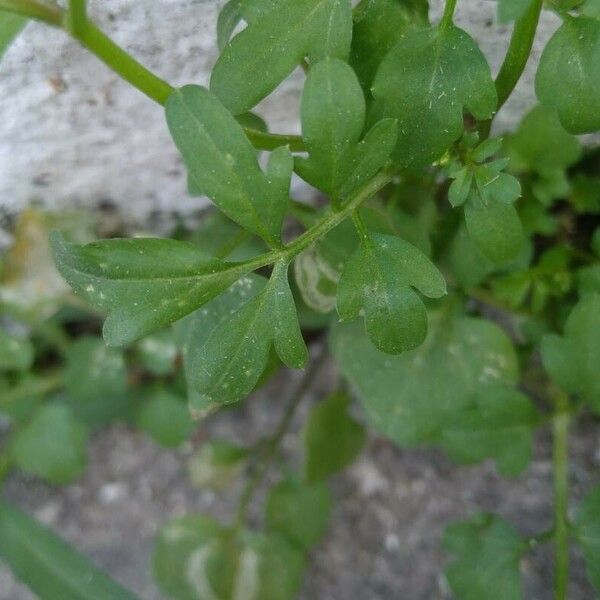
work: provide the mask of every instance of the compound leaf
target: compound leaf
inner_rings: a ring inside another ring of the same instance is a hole
[[[206,254],[191,244],[174,240],[149,238],[104,240],[82,246],[66,243],[61,234],[53,233],[51,239],[56,264],[58,269],[77,294],[83,297],[94,307],[109,311],[103,331],[106,342],[115,346],[126,344],[182,318],[225,290],[248,270],[225,263]]]
[[[586,561],[588,578],[596,590],[600,592],[600,485],[588,493],[582,501],[575,515],[575,537],[582,548]]]
[[[12,441],[11,450],[12,457],[18,467],[27,473],[38,476],[54,484],[66,484],[81,475],[86,465],[86,453],[87,431],[84,425],[77,421],[68,407],[60,404],[50,404],[42,407],[37,411],[30,423],[17,431]]]
[[[517,361],[511,342],[499,327],[485,320],[454,314],[449,305],[431,314],[429,332],[425,341],[419,348],[397,356],[391,356],[376,349],[369,341],[359,324],[343,325],[337,324],[332,329],[330,343],[332,353],[342,373],[355,389],[371,424],[380,432],[400,445],[411,446],[425,442],[436,443],[443,429],[455,415],[474,404],[476,396],[484,386],[495,384],[514,384],[517,377]]]
[[[394,146],[397,134],[395,122],[391,119],[386,119],[376,124],[359,144],[360,137],[364,127],[366,110],[363,93],[355,73],[347,63],[335,58],[326,58],[313,67],[308,74],[302,98],[301,113],[303,138],[310,157],[296,159],[296,170],[303,179],[328,194],[335,205],[352,191],[370,179],[386,162]]]
[[[467,109],[478,119],[488,119],[493,115],[497,102],[497,96],[489,66],[474,40],[465,32],[455,26],[441,27],[407,31],[382,61],[373,83],[372,92],[376,101],[375,114],[398,119],[398,139],[393,157],[401,167],[422,167],[439,158],[463,132],[463,110]]]
[[[366,435],[365,428],[348,414],[350,400],[347,394],[343,392],[336,392],[313,407],[306,421],[303,431],[305,454],[305,461],[304,472],[306,480],[311,483],[323,480],[348,466],[358,455],[364,446]]]
[[[523,598],[521,577],[519,565],[520,558],[527,549],[527,543],[511,526],[499,517],[489,514],[481,514],[468,521],[450,524],[446,529],[444,536],[444,545],[447,551],[454,556],[445,571],[451,589],[457,600],[517,600]]]
[[[598,358],[600,354],[600,301],[600,293],[590,293],[583,297],[571,312],[566,322],[563,336],[553,335],[548,335],[543,338],[541,347],[543,364],[546,370],[555,381],[559,385],[567,392],[579,395],[591,405],[596,411],[600,411],[600,374],[598,368]]]
[[[265,284],[264,279],[256,276],[246,277],[238,282],[237,292],[232,289],[232,301],[245,300],[235,308],[225,311],[221,320],[212,319],[212,329],[205,332],[201,338],[190,338],[186,356],[188,372],[192,388],[201,393],[206,402],[221,404],[237,401],[254,389],[267,364],[272,343],[280,357],[289,367],[302,368],[309,356],[301,334],[293,298],[287,278],[288,264],[281,262],[276,264],[269,281]],[[197,323],[210,316],[210,306],[197,317]]]
[[[368,233],[362,239],[358,250],[350,259],[346,265],[338,285],[337,300],[338,312],[342,320],[354,320],[364,308],[366,330],[373,343],[384,352],[395,354],[415,348],[424,341],[427,331],[427,312],[423,303],[413,288],[417,289],[427,297],[438,298],[446,294],[446,285],[442,275],[425,255],[415,247],[400,238],[376,233]]]
[[[250,109],[277,87],[306,56],[312,65],[328,55],[346,60],[349,54],[352,31],[352,13],[350,0],[283,0],[276,3],[263,3],[250,17],[245,13],[250,22],[246,28],[232,39],[224,49],[212,72],[210,88],[233,114],[240,114]]]
[[[533,431],[539,420],[539,413],[529,399],[523,394],[514,389],[504,386],[489,386],[480,390],[476,395],[475,404],[456,414],[443,429],[440,441],[441,446],[453,459],[463,463],[475,463],[491,457],[496,461],[499,470],[504,476],[517,476],[527,465],[531,456]]]
[[[600,21],[592,18],[566,16],[564,22],[547,44],[541,57],[535,83],[536,94],[542,104],[556,108],[561,122],[567,131],[574,134],[582,134],[600,130]]]
[[[289,187],[293,164],[292,156],[285,146],[272,152],[266,174],[260,169],[256,151],[246,136],[242,127],[212,93],[200,86],[188,85],[173,92],[166,103],[165,111],[170,132],[184,159],[194,192],[207,194],[225,214],[248,230],[258,235],[270,244],[276,246],[280,245],[282,222],[289,205]]]
[[[119,585],[51,531],[25,513],[3,502],[0,506],[0,556],[10,567],[18,579],[30,588],[37,597],[47,599],[76,600],[136,600],[136,596]]]
[[[301,550],[308,551],[319,542],[326,530],[331,510],[331,493],[324,483],[317,483],[308,485],[289,479],[283,481],[270,490],[266,502],[265,511],[266,523],[269,529],[280,534]]]

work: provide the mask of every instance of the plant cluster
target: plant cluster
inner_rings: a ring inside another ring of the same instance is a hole
[[[246,398],[282,366],[307,371],[277,430],[251,449],[214,439],[195,457],[195,472],[202,485],[221,485],[235,475],[248,477],[236,519],[225,525],[205,515],[189,515],[166,524],[158,536],[153,566],[158,583],[173,599],[285,600],[297,594],[308,551],[324,534],[332,500],[325,480],[351,462],[364,446],[365,428],[349,413],[349,388],[360,402],[369,425],[404,449],[424,445],[439,447],[460,464],[493,459],[500,474],[514,478],[528,467],[535,430],[550,426],[553,435],[554,525],[528,539],[498,515],[480,514],[447,528],[443,541],[450,557],[445,576],[456,599],[521,599],[520,559],[539,542],[555,544],[555,598],[567,598],[570,543],[580,545],[591,584],[600,590],[600,486],[590,490],[572,515],[569,511],[568,434],[579,418],[600,411],[600,152],[576,137],[600,130],[600,3],[596,0],[549,0],[544,4],[563,19],[541,56],[535,82],[538,101],[513,134],[491,138],[493,119],[511,94],[528,60],[543,4],[542,0],[498,0],[498,20],[515,23],[505,60],[495,80],[475,40],[453,22],[457,0],[447,0],[440,23],[431,24],[426,0],[329,0],[230,0],[220,13],[217,35],[220,52],[208,89],[194,84],[175,89],[148,71],[103,34],[87,17],[85,0],[71,0],[67,9],[44,0],[0,0],[0,43],[5,47],[30,17],[65,30],[129,82],[164,107],[168,128],[187,168],[189,194],[210,197],[216,208],[196,231],[175,230],[171,238],[106,239],[87,243],[85,223],[51,224],[51,218],[31,211],[21,219],[14,248],[5,261],[0,300],[9,317],[0,333],[0,410],[10,423],[10,434],[1,455],[4,472],[15,467],[53,483],[65,483],[82,473],[88,428],[118,418],[136,424],[164,446],[176,445],[192,436],[195,420]],[[83,580],[84,560],[15,507],[0,506],[0,555],[41,598],[132,598],[130,594],[99,573]],[[304,462],[298,470],[281,460],[280,444],[323,356],[310,359],[308,333],[318,347],[324,338],[343,379],[340,389],[313,407],[303,428]],[[266,123],[251,110],[298,67],[306,71],[300,111],[301,136],[270,133]],[[269,469],[280,466],[281,480],[267,492],[263,530],[248,526],[248,505]],[[31,251],[42,261],[50,253],[44,233],[52,229],[50,244],[55,264],[76,295],[68,294],[57,277],[45,274],[41,286]],[[290,199],[290,180],[294,172],[324,196],[318,207]],[[104,315],[103,341],[91,322]]]

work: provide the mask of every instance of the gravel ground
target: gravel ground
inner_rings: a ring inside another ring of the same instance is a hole
[[[430,600],[450,598],[442,573],[445,557],[439,540],[445,524],[480,510],[495,511],[512,522],[526,535],[547,529],[552,521],[551,450],[548,432],[540,432],[536,440],[534,461],[521,477],[509,481],[498,476],[490,463],[468,468],[454,466],[440,452],[429,450],[401,450],[373,434],[363,455],[351,468],[331,481],[336,502],[327,537],[313,554],[300,600]],[[202,424],[193,442],[175,452],[161,449],[142,434],[119,424],[96,434],[91,443],[89,468],[82,480],[65,488],[53,488],[18,475],[9,480],[6,491],[8,498],[53,528],[144,600],[162,599],[151,578],[150,561],[154,536],[162,521],[192,511],[208,512],[225,520],[234,513],[239,486],[220,494],[192,488],[186,473],[186,458],[209,436],[222,436],[248,443],[275,428],[297,376],[284,371],[239,409],[223,411]],[[574,503],[596,481],[600,460],[600,428],[592,422],[582,424],[572,437],[571,454],[572,499]],[[552,548],[540,547],[522,561],[527,599],[548,600],[552,598]],[[298,460],[296,433],[311,403],[334,387],[336,376],[329,364],[301,407],[291,432],[284,440],[284,448],[292,460]],[[596,596],[585,580],[582,558],[573,552],[570,600],[590,600]],[[12,579],[9,572],[0,566],[0,600],[29,600],[32,595]],[[253,519],[260,524],[260,496],[253,507]]]

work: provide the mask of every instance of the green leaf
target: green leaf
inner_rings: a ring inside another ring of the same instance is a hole
[[[217,41],[219,50],[223,51],[223,49],[229,41],[234,31],[243,18],[243,14],[242,13],[244,0],[229,0],[221,10],[217,22]]]
[[[348,395],[343,392],[336,392],[313,407],[304,425],[303,432],[305,455],[305,462],[304,471],[306,480],[311,483],[323,480],[347,467],[358,455],[364,446],[366,435],[364,427],[349,415],[348,410],[350,402]]]
[[[260,169],[256,151],[246,136],[242,127],[212,93],[199,86],[189,85],[173,91],[165,106],[167,122],[172,136],[184,159],[194,191],[209,196],[226,215],[246,229],[260,236],[271,245],[279,246],[281,241],[281,227],[289,202],[289,190],[293,161],[288,147],[280,147],[271,154],[266,174]]]
[[[150,435],[154,441],[166,447],[176,447],[188,438],[194,430],[194,425],[188,408],[183,399],[168,391],[159,391],[144,403],[138,415],[137,421],[138,427]]]
[[[600,373],[598,367],[598,358],[600,354],[600,301],[600,293],[592,293],[582,298],[572,311],[566,322],[563,336],[553,335],[548,335],[543,338],[541,349],[544,367],[556,383],[567,392],[579,395],[592,406],[595,410],[600,412]]]
[[[16,465],[27,473],[38,476],[53,484],[66,484],[78,477],[84,471],[86,463],[86,451],[87,431],[84,425],[77,421],[68,407],[60,404],[48,404],[39,409],[29,424],[16,432],[11,445],[11,455]]]
[[[30,588],[35,595],[43,600],[136,600],[136,596],[122,587],[97,568],[51,531],[18,509],[4,503],[0,505],[0,556],[8,565],[19,580]]]
[[[371,340],[382,351],[395,354],[415,348],[424,341],[427,331],[427,312],[422,301],[412,288],[416,288],[427,297],[438,298],[446,294],[446,285],[442,275],[424,254],[401,238],[369,232],[361,241],[360,247],[347,263],[338,285],[337,302],[338,312],[342,320],[350,320],[359,316],[360,310],[364,309],[366,329]]]
[[[331,510],[331,494],[325,483],[319,483],[308,485],[290,480],[285,480],[270,490],[265,507],[265,516],[267,528],[280,534],[301,550],[308,551],[321,540],[326,530]]]
[[[199,452],[191,457],[188,464],[188,471],[192,484],[199,488],[209,488],[220,490],[225,488],[241,474],[249,454],[247,449],[224,440],[210,440],[203,444]]]
[[[562,171],[577,162],[581,154],[581,147],[577,138],[566,131],[561,124],[556,109],[540,105],[533,108],[522,120],[516,133],[506,140],[507,149],[511,155],[516,154],[517,156],[511,156],[511,167],[516,161],[518,170],[526,170],[543,174],[558,170]]]
[[[30,341],[26,338],[10,334],[0,327],[0,371],[23,371],[29,369],[34,360],[34,348]]]
[[[232,290],[234,304],[241,297],[245,302],[216,320],[210,313],[210,309],[196,318],[196,327],[203,321],[212,323],[212,330],[207,328],[201,337],[191,338],[186,358],[190,385],[203,396],[203,402],[221,404],[239,401],[253,390],[267,364],[270,350],[273,344],[282,361],[290,367],[302,368],[309,356],[301,334],[293,298],[287,278],[288,265],[282,261],[275,265],[269,282],[264,286],[262,277],[246,277],[238,282],[237,290]]]
[[[27,19],[23,16],[7,12],[0,11],[0,61],[5,52],[24,27],[27,21]]]
[[[67,243],[59,233],[53,233],[51,239],[57,268],[77,294],[83,297],[94,307],[109,311],[103,330],[106,341],[113,346],[124,345],[182,318],[225,290],[247,271],[241,266],[237,268],[207,255],[192,244],[172,240],[147,238],[106,240],[81,246]]]
[[[210,85],[211,89],[233,114],[240,114],[250,109],[275,89],[306,56],[312,65],[327,56],[347,59],[349,52],[352,33],[352,13],[350,0],[281,0],[272,6],[271,10],[261,11],[254,20],[225,47],[213,70]]]
[[[200,515],[188,515],[174,520],[166,524],[159,533],[154,554],[154,574],[159,585],[165,593],[178,600],[234,600],[244,597],[265,600],[292,600],[299,589],[304,563],[302,553],[279,536],[259,534],[225,528],[210,518]]]
[[[504,24],[521,18],[529,9],[535,0],[498,0],[498,19],[500,23]]]
[[[444,536],[444,545],[447,551],[455,557],[444,571],[456,600],[517,600],[523,597],[519,562],[527,547],[525,540],[507,523],[499,517],[489,514],[481,514],[468,521],[452,524],[447,527]]]
[[[513,203],[521,194],[521,188],[518,180],[512,176],[499,171],[504,163],[503,160],[469,167],[473,174],[472,181],[464,207],[465,223],[470,237],[486,258],[498,265],[506,265],[516,258],[523,246],[523,234],[521,222]]]
[[[79,420],[91,426],[96,426],[120,419],[128,419],[131,413],[132,399],[127,396],[127,371],[123,353],[119,349],[109,348],[101,338],[83,336],[70,346],[67,352],[63,380],[68,395],[66,400],[74,414]]]
[[[330,344],[332,353],[342,373],[355,389],[371,424],[380,432],[402,446],[412,446],[424,442],[436,443],[442,430],[456,414],[473,405],[483,386],[494,384],[514,384],[517,378],[517,361],[511,342],[499,327],[485,320],[458,315],[453,312],[452,305],[448,304],[438,311],[430,314],[430,326],[428,336],[423,345],[412,351],[396,356],[390,356],[374,348],[358,325],[337,325],[332,328]]]
[[[516,390],[502,386],[489,386],[476,394],[475,405],[467,408],[452,417],[442,431],[440,443],[444,450],[456,461],[469,464],[479,462],[487,458],[494,458],[501,474],[508,476],[515,476],[522,472],[531,458],[533,431],[539,421],[539,413],[528,398]]]
[[[399,132],[394,157],[401,167],[423,167],[438,159],[463,133],[463,109],[469,110],[477,119],[490,119],[496,109],[497,97],[489,66],[473,39],[458,27],[450,26],[408,31],[388,53],[379,67],[372,88],[373,95],[376,100],[376,114],[397,119]]]
[[[599,593],[600,591],[600,485],[589,492],[582,501],[575,515],[575,537],[582,548],[586,562],[588,579]]]
[[[577,18],[566,16],[564,22],[548,43],[541,57],[535,83],[536,93],[541,103],[557,109],[560,120],[565,129],[571,133],[578,134],[593,132],[600,129],[600,21],[583,17]]]
[[[577,275],[578,291],[581,296],[588,294],[600,294],[600,264],[595,264],[578,270]]]
[[[351,64],[365,90],[369,89],[378,67],[385,56],[406,31],[419,28],[425,27],[429,24],[428,15],[428,4],[426,0],[361,0],[352,13],[354,23],[350,59]]]
[[[464,224],[461,224],[457,230],[450,246],[450,252],[448,256],[449,265],[459,285],[466,290],[476,287],[486,279],[492,273],[497,270],[497,266],[493,262],[486,258],[474,243],[468,233]]]
[[[343,61],[333,58],[326,58],[310,69],[304,89],[301,106],[302,129],[305,145],[309,152],[309,158],[296,158],[296,170],[301,177],[330,196],[333,204],[337,205],[354,190],[370,180],[385,163],[393,149],[397,135],[396,123],[391,119],[385,119],[376,124],[359,144],[364,125],[366,108],[362,90],[354,71]]]

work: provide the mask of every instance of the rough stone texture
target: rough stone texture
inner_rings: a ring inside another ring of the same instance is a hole
[[[125,224],[153,228],[166,226],[173,211],[186,214],[205,203],[186,195],[183,168],[168,133],[160,107],[123,82],[93,56],[61,32],[32,22],[8,51],[0,67],[3,95],[0,105],[0,207],[13,214],[35,199],[50,207],[84,207],[92,209],[109,200],[120,209]],[[121,0],[90,1],[90,13],[103,29],[153,71],[173,84],[207,83],[210,69],[216,60],[215,24],[218,11],[223,2],[214,0],[155,0],[140,2]],[[494,18],[496,2],[489,0],[460,1],[456,20],[479,41],[494,70],[498,69],[506,48],[511,28],[498,26]],[[510,128],[535,101],[532,82],[540,52],[556,25],[556,18],[545,12],[528,69],[514,96],[498,116],[498,129]],[[298,133],[297,108],[303,75],[297,72],[257,109],[267,118],[272,131]],[[442,0],[432,0],[433,20],[439,18]]]
[[[547,530],[552,522],[551,448],[548,431],[541,431],[536,441],[534,460],[523,475],[511,481],[497,475],[490,462],[476,467],[457,467],[435,450],[401,450],[373,434],[362,457],[347,471],[332,480],[336,502],[327,537],[313,553],[299,600],[442,600],[451,598],[442,573],[445,557],[439,540],[444,527],[451,521],[466,518],[479,511],[495,511],[514,524],[525,536]],[[194,511],[207,512],[227,521],[233,516],[240,485],[220,494],[191,487],[185,468],[187,456],[209,436],[218,436],[248,444],[276,428],[298,374],[282,373],[237,410],[223,411],[203,424],[193,442],[177,452],[161,450],[142,434],[117,425],[95,436],[91,446],[89,467],[81,481],[66,488],[52,488],[19,476],[8,481],[6,496],[53,528],[145,600],[162,599],[151,578],[151,556],[154,536],[161,523],[170,518]],[[598,423],[585,423],[572,435],[570,464],[572,505],[595,483],[600,462]],[[542,545],[522,561],[526,600],[552,600],[552,548]],[[312,388],[283,444],[287,455],[292,461],[299,460],[297,432],[311,403],[331,390],[336,377],[329,366]],[[586,582],[581,558],[573,553],[569,600],[590,600],[595,595]],[[0,565],[0,600],[30,600],[33,596]],[[252,505],[252,522],[260,525],[261,495]]]

